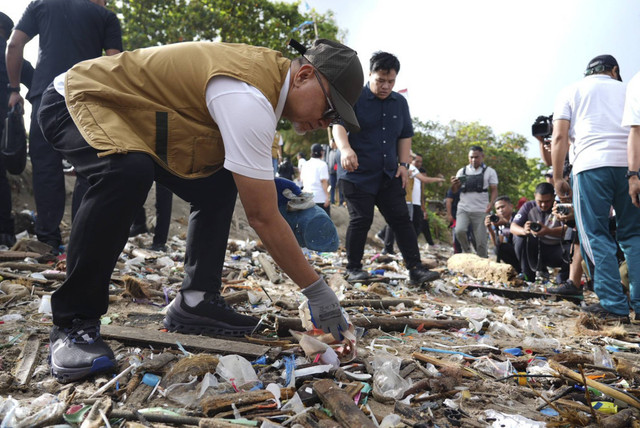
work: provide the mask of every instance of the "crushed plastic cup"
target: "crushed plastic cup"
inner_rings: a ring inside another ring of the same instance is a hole
[[[51,295],[46,294],[42,296],[38,310],[38,313],[42,313],[50,315],[52,314],[51,303]]]

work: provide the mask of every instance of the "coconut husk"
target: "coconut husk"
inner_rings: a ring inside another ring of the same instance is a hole
[[[173,365],[166,375],[163,377],[161,386],[165,387],[177,383],[183,383],[187,381],[190,376],[196,376],[200,377],[210,372],[214,373],[219,361],[217,357],[205,354],[199,354],[183,358]]]

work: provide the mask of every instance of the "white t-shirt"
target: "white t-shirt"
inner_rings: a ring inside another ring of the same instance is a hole
[[[483,189],[487,189],[487,192],[461,192],[457,210],[471,213],[472,212],[485,212],[486,209],[489,202],[489,196],[491,192],[490,185],[498,185],[498,177],[496,172],[492,167],[487,167],[484,173],[483,182]],[[456,177],[459,177],[463,175],[463,169],[466,168],[466,176],[482,174],[483,167],[482,165],[478,168],[474,168],[469,164],[458,170]]]
[[[301,179],[305,192],[313,193],[313,199],[315,203],[325,203],[326,199],[326,195],[323,187],[321,181],[329,179],[328,167],[327,163],[320,159],[312,157],[303,164],[301,171]]]
[[[268,100],[258,89],[239,80],[226,76],[216,76],[208,82],[205,95],[208,109],[211,116],[218,126],[222,135],[225,152],[224,168],[232,172],[255,179],[273,180],[273,170],[271,150],[277,123],[282,113],[288,92],[290,75],[289,73],[280,92],[279,100],[275,111]],[[64,86],[65,72],[54,79],[55,88],[64,98]]]
[[[415,178],[420,172],[413,164],[410,164],[409,169],[409,177],[414,179],[411,198],[413,205],[421,206],[421,192],[422,186],[421,188],[422,183],[419,179]]]
[[[572,173],[576,174],[586,170],[608,166],[621,167],[627,166],[627,141],[629,128],[621,125],[625,99],[625,85],[607,75],[591,75],[564,89],[558,96],[554,110],[554,120],[564,119],[570,121],[569,137],[571,141],[570,152],[570,161],[573,165]]]
[[[640,125],[640,72],[638,72],[627,85],[625,106],[622,121],[622,125],[625,126]]]

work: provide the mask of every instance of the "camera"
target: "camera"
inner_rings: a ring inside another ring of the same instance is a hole
[[[553,129],[553,114],[547,116],[538,116],[534,122],[532,126],[532,135],[535,137],[541,137],[545,139],[549,139],[552,135]]]
[[[561,203],[556,205],[556,210],[557,214],[563,215],[567,215],[571,214],[573,209],[572,204],[568,203]]]
[[[495,223],[499,222],[500,219],[498,215],[496,214],[491,214],[489,218],[489,219],[491,223]]]
[[[536,222],[531,222],[530,227],[531,231],[536,232],[536,233],[540,231],[542,229],[542,225],[540,223]]]
[[[455,177],[458,179],[461,184],[465,184],[466,182],[467,176],[465,175],[461,175],[463,176]]]

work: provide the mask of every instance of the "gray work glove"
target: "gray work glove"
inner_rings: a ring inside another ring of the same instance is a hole
[[[308,305],[311,315],[311,320],[315,327],[321,329],[326,333],[331,333],[337,342],[343,339],[341,332],[348,330],[348,324],[344,316],[338,299],[334,292],[327,284],[322,277],[315,282],[302,290],[302,293],[308,298]]]

